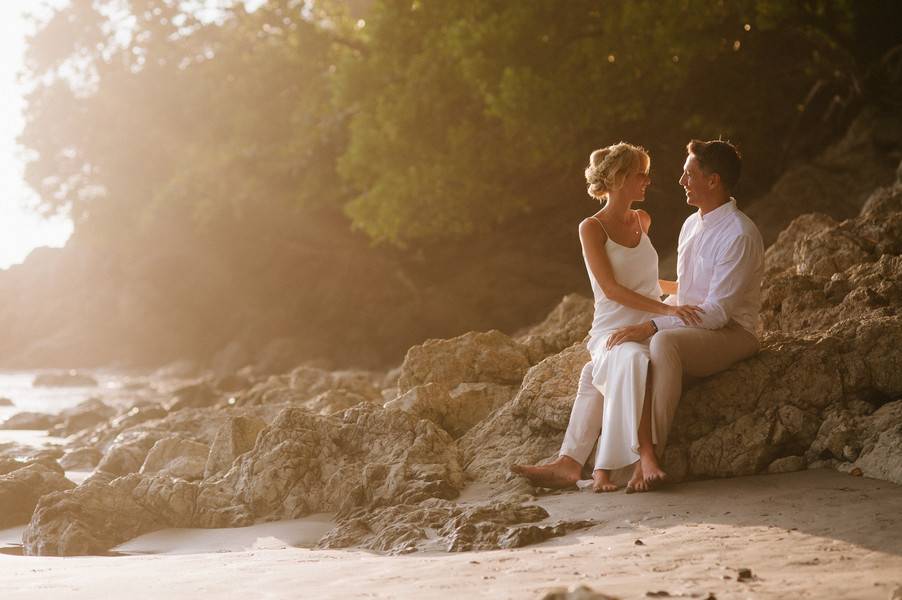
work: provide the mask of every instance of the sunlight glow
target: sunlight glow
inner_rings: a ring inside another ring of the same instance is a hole
[[[23,88],[17,82],[17,76],[23,65],[25,42],[25,35],[30,29],[24,13],[30,3],[16,1],[0,3],[0,96],[5,100],[0,105],[0,269],[23,261],[34,248],[41,246],[59,247],[65,244],[72,232],[72,224],[65,216],[46,220],[35,211],[39,199],[23,180],[24,162],[21,150],[16,140],[24,125],[23,111],[24,107]]]

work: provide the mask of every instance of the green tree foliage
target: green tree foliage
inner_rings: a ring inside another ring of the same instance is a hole
[[[33,154],[26,173],[48,210],[69,210],[81,229],[106,236],[128,224],[177,223],[220,231],[228,225],[269,216],[279,222],[298,207],[342,206],[350,222],[373,239],[401,246],[469,236],[558,198],[564,181],[579,180],[585,157],[593,148],[625,138],[647,146],[658,155],[679,155],[688,137],[729,137],[755,156],[752,181],[770,181],[793,156],[812,148],[789,142],[823,126],[821,109],[806,122],[811,90],[822,84],[828,101],[848,109],[860,87],[856,73],[896,40],[886,24],[900,15],[898,2],[815,0],[789,3],[767,0],[597,1],[416,0],[334,1],[272,0],[249,14],[240,2],[223,6],[214,16],[198,11],[199,3],[174,0],[85,0],[59,8],[31,40],[27,69],[33,85],[22,142]],[[877,37],[864,44],[874,25]]]

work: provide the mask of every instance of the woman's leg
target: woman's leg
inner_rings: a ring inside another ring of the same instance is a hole
[[[638,431],[639,449],[639,458],[628,486],[628,491],[643,492],[653,488],[655,484],[666,480],[667,476],[658,463],[652,430],[652,383],[653,371],[650,367],[646,376],[646,388]]]
[[[572,487],[581,477],[582,467],[589,455],[601,428],[603,405],[603,397],[592,382],[592,372],[593,364],[590,360],[582,369],[576,395],[561,450],[557,459],[547,465],[513,465],[510,471],[526,477],[535,485],[542,487],[563,488]]]

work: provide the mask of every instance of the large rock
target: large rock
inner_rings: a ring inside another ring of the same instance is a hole
[[[147,477],[135,474],[117,478],[107,474],[99,474],[92,477],[76,488],[43,496],[35,509],[34,514],[23,535],[23,546],[28,555],[62,556],[103,554],[119,543],[146,533],[166,527],[191,527],[197,492],[196,484],[163,476]]]
[[[161,474],[188,480],[198,480],[203,479],[207,460],[210,448],[205,444],[176,435],[163,438],[154,443],[147,455],[139,471],[142,474]]]
[[[45,413],[27,412],[21,412],[13,415],[0,424],[0,429],[23,430],[48,430],[58,422],[58,418],[54,415]]]
[[[551,524],[536,525],[550,516],[542,507],[511,502],[493,502],[470,505],[459,505],[445,500],[431,499],[416,505],[401,505],[372,510],[358,510],[340,519],[337,525],[318,544],[318,548],[334,548],[361,547],[383,553],[400,554],[423,550],[474,551],[521,547],[565,534],[571,531],[595,525],[592,521],[559,522]]]
[[[471,332],[449,340],[428,340],[422,344],[410,348],[403,363],[399,383],[400,391],[405,392],[418,385],[429,383],[445,383],[453,385],[466,382],[496,383],[506,385],[519,384],[530,365],[528,353],[522,345],[498,330],[481,333]]]
[[[517,391],[516,387],[487,383],[462,383],[453,387],[439,383],[431,383],[417,386],[395,399],[385,403],[386,408],[403,410],[422,418],[429,419],[449,433],[453,438],[458,438],[500,406],[509,401]]]
[[[98,465],[97,470],[115,476],[119,476],[139,472],[150,450],[158,440],[165,436],[164,432],[144,431],[138,431],[126,431],[119,435],[107,451]]]
[[[334,417],[317,416],[300,408],[285,408],[271,425],[262,430],[252,450],[241,455],[224,475],[199,482],[189,482],[162,475],[133,474],[116,478],[102,471],[74,490],[44,497],[24,535],[26,553],[62,555],[99,553],[143,533],[166,527],[231,527],[248,525],[256,521],[300,517],[309,513],[418,503],[430,498],[453,499],[465,482],[453,439],[432,423],[400,411],[385,410],[371,404],[363,404]]]
[[[499,483],[508,479],[511,464],[537,462],[552,455],[559,449],[568,420],[581,370],[590,357],[583,344],[579,342],[560,353],[547,358],[529,370],[518,393],[513,400],[501,407],[488,418],[474,427],[461,438],[460,443],[468,473],[484,481]]]
[[[594,306],[594,302],[590,299],[577,294],[569,294],[555,307],[542,323],[530,328],[516,339],[526,348],[531,364],[536,364],[551,354],[555,354],[585,339],[592,323]]]
[[[862,447],[858,457],[853,466],[861,469],[864,476],[886,480],[902,486],[902,399],[883,406],[870,416],[861,419],[859,427],[860,434],[857,439]]]
[[[236,458],[254,447],[259,433],[266,427],[266,422],[261,419],[251,416],[239,416],[229,418],[221,427],[213,440],[204,469],[204,479],[228,470]]]
[[[218,392],[211,383],[205,381],[197,383],[190,384],[173,391],[171,400],[167,405],[167,409],[172,412],[188,408],[204,408],[212,406],[217,403],[220,397]]]
[[[74,488],[75,484],[64,477],[62,468],[42,462],[25,466],[0,477],[0,529],[7,528],[27,523],[30,519],[37,503],[41,497],[52,492]]]
[[[90,398],[71,408],[65,409],[57,415],[58,424],[51,429],[51,434],[65,437],[106,422],[116,414],[116,410],[98,398]]]
[[[896,183],[871,194],[858,217],[838,223],[823,215],[804,215],[793,222],[766,254],[766,268],[769,275],[762,288],[761,329],[789,332],[809,332],[814,329],[827,329],[840,321],[898,314],[902,301],[902,206],[902,184]]]

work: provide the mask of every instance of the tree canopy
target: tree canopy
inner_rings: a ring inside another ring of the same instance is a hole
[[[131,229],[176,222],[192,230],[227,230],[229,223],[268,222],[326,207],[344,212],[351,224],[374,240],[402,247],[472,235],[557,198],[563,180],[577,178],[590,150],[625,138],[657,150],[679,151],[690,137],[728,137],[756,155],[757,176],[768,182],[796,155],[812,150],[796,141],[809,129],[828,127],[862,95],[861,73],[897,40],[892,25],[902,12],[898,2],[815,0],[794,3],[760,0],[654,2],[460,0],[453,2],[422,0],[272,0],[250,13],[240,1],[202,10],[203,3],[174,0],[85,0],[59,7],[30,40],[26,76],[32,85],[21,143],[32,153],[26,175],[48,211],[70,211],[77,228],[101,236],[120,236]]]

